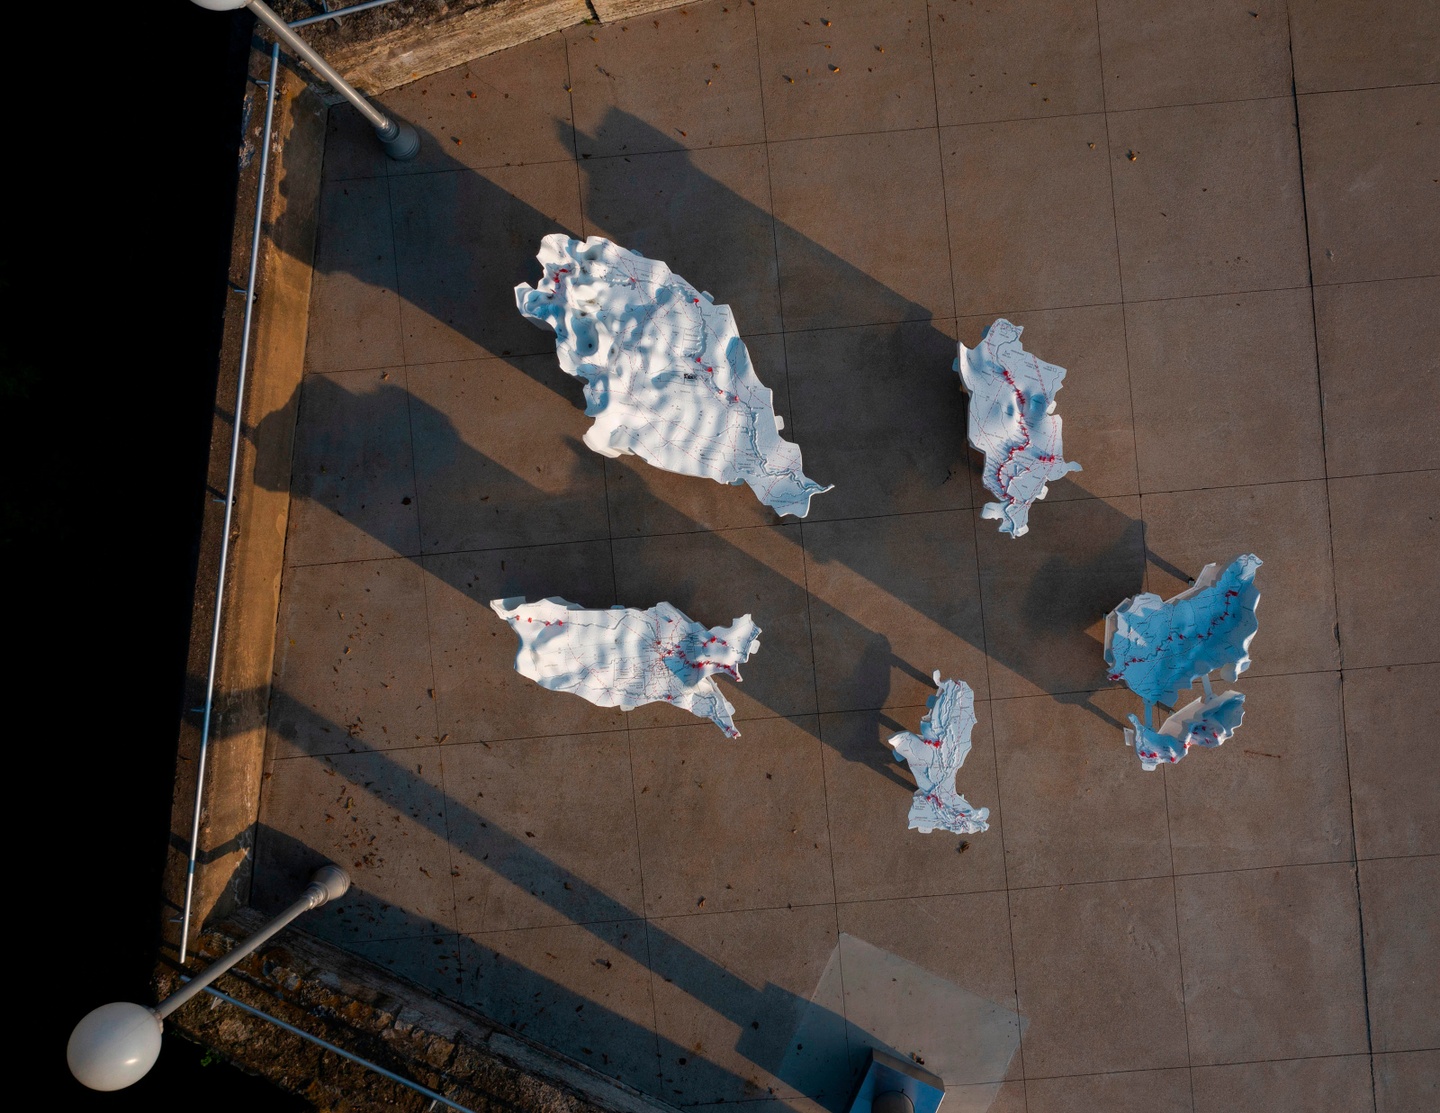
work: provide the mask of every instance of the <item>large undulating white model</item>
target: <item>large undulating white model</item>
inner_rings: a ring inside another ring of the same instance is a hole
[[[1018,539],[1027,532],[1030,505],[1048,494],[1048,482],[1082,469],[1080,464],[1062,460],[1062,419],[1055,415],[1055,398],[1067,371],[1027,353],[1019,340],[1024,328],[1000,318],[986,330],[979,345],[972,350],[960,342],[955,367],[968,394],[968,438],[971,445],[985,454],[984,485],[1000,501],[984,505],[982,518],[1001,520],[1000,531]]]
[[[907,762],[917,784],[909,814],[909,827],[927,834],[937,828],[963,834],[983,831],[988,828],[988,808],[974,809],[956,789],[955,779],[971,748],[971,733],[976,722],[973,691],[964,681],[942,680],[938,670],[932,674],[940,690],[927,700],[927,713],[920,721],[920,733],[900,732],[886,740],[897,758]]]
[[[1104,653],[1111,681],[1122,681],[1146,702],[1144,721],[1131,714],[1132,729],[1125,729],[1126,743],[1134,746],[1144,768],[1152,771],[1160,762],[1177,763],[1192,746],[1216,747],[1231,736],[1243,719],[1244,694],[1235,690],[1214,694],[1209,673],[1218,669],[1222,678],[1234,682],[1250,665],[1249,646],[1258,628],[1256,612],[1260,594],[1254,580],[1262,561],[1251,553],[1236,558],[1222,573],[1216,564],[1207,564],[1191,587],[1167,601],[1150,592],[1125,600],[1107,616]],[[1174,708],[1182,692],[1200,680],[1205,695],[1174,711],[1157,730],[1152,727],[1155,703]]]
[[[516,671],[549,689],[574,693],[597,705],[629,711],[642,704],[664,701],[713,722],[731,737],[740,737],[732,719],[734,708],[724,697],[713,676],[722,674],[739,683],[739,668],[759,645],[760,630],[747,613],[728,626],[707,629],[666,602],[643,611],[619,606],[594,611],[554,596],[531,604],[520,598],[494,600],[489,605],[519,636]]]
[[[631,453],[662,469],[731,484],[748,483],[760,500],[778,513],[805,517],[812,496],[829,490],[803,475],[800,447],[780,437],[781,420],[774,412],[772,392],[757,379],[730,310],[670,271],[668,266],[595,236],[582,243],[558,233],[544,237],[537,257],[544,270],[538,287],[516,286],[517,305],[524,316],[555,331],[560,368],[585,382],[586,414],[597,419],[583,437],[589,447],[608,458]]]

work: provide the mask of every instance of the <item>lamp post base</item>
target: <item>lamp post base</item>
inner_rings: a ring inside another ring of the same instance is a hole
[[[376,135],[386,154],[394,161],[408,161],[416,156],[420,147],[420,139],[414,127],[407,123],[391,120],[388,128],[376,128]]]

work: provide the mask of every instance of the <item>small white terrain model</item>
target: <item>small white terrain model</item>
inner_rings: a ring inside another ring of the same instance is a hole
[[[985,454],[984,485],[1001,501],[984,505],[982,518],[1001,520],[1000,531],[1018,539],[1028,531],[1028,512],[1033,502],[1046,497],[1049,482],[1081,468],[1081,464],[1063,461],[1062,421],[1055,413],[1055,398],[1067,371],[1027,353],[1019,340],[1024,328],[1001,318],[987,329],[978,347],[970,350],[962,342],[954,365],[969,396],[968,438],[971,445]]]
[[[553,596],[531,604],[520,598],[493,600],[489,606],[519,635],[516,671],[550,690],[571,692],[597,705],[629,711],[642,704],[664,701],[713,722],[731,737],[740,737],[732,719],[734,708],[724,697],[712,676],[719,674],[740,682],[739,666],[758,648],[760,631],[748,613],[726,627],[705,628],[666,602],[643,611],[619,606],[593,611]]]
[[[897,760],[906,760],[917,784],[909,814],[909,827],[926,834],[938,828],[962,834],[984,831],[988,828],[988,808],[974,809],[956,789],[955,779],[971,748],[971,734],[976,722],[973,691],[964,681],[941,680],[938,669],[933,675],[939,691],[927,700],[927,714],[921,719],[919,735],[909,732],[897,733],[887,740]]]
[[[829,490],[803,475],[800,447],[779,436],[783,422],[774,412],[772,392],[757,379],[729,307],[700,292],[664,265],[596,236],[582,242],[557,233],[544,237],[537,257],[544,270],[538,287],[516,286],[517,305],[524,317],[554,330],[561,369],[585,382],[586,414],[597,419],[582,438],[591,449],[609,458],[633,453],[660,469],[734,485],[745,483],[777,513],[805,517],[812,496]]]
[[[1260,594],[1254,580],[1262,561],[1252,553],[1238,557],[1221,574],[1214,563],[1206,565],[1191,587],[1167,601],[1149,592],[1127,599],[1106,617],[1105,657],[1111,681],[1122,681],[1145,701],[1145,719],[1129,716],[1134,728],[1125,730],[1126,743],[1134,746],[1144,768],[1152,771],[1160,762],[1177,763],[1191,746],[1216,747],[1232,735],[1243,719],[1244,694],[1234,690],[1215,695],[1209,674],[1219,668],[1221,677],[1232,682],[1250,666],[1249,646],[1258,628],[1256,612]],[[1157,731],[1152,728],[1154,703],[1174,708],[1182,690],[1190,690],[1197,679],[1203,684],[1204,696],[1173,712]]]

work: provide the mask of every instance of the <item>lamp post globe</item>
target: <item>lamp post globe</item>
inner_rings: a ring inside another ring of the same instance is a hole
[[[225,11],[236,10],[248,5],[249,0],[192,0],[197,6],[214,11]]]
[[[101,1006],[85,1016],[73,1030],[67,1046],[67,1061],[72,1074],[87,1088],[102,1091],[118,1090],[134,1084],[151,1069],[160,1054],[162,1022],[152,1009],[133,1003],[117,1002]]]

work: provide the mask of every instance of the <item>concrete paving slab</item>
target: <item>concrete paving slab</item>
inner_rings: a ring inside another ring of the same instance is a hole
[[[1246,694],[1246,714],[1242,730],[1225,745],[1238,749],[1223,761],[1206,761],[1215,754],[1197,750],[1166,774],[1170,840],[1176,874],[1352,860],[1353,848],[1338,673],[1317,672],[1284,676],[1244,678],[1234,686]]]
[[[381,559],[395,555],[414,556],[421,550],[406,368],[397,368],[308,375],[302,384],[290,489],[292,496],[285,555],[288,564],[307,565],[359,559]]]
[[[1146,772],[1126,749],[1120,724],[1140,708],[1131,693],[1111,690],[1090,694],[1083,703],[1058,704],[1048,696],[996,700],[990,705],[994,721],[1000,797],[1008,802],[1005,841],[1006,884],[1015,888],[1164,876],[1172,871],[1167,836],[1166,785],[1172,770],[1156,775]]]
[[[554,353],[554,335],[522,318],[515,309],[514,285],[539,279],[535,254],[542,236],[560,231],[575,236],[581,228],[576,167],[564,163],[490,168],[482,172],[455,170],[392,178],[388,185],[394,200],[394,227],[406,357],[419,363],[483,357]]]
[[[281,600],[268,735],[270,752],[275,758],[430,746],[436,742],[433,670],[425,624],[425,576],[413,561],[398,559],[349,562],[290,569]]]
[[[292,902],[314,869],[328,860],[342,864],[353,880],[345,899],[327,904],[307,917],[306,928],[320,938],[343,945],[405,939],[416,940],[425,957],[409,967],[433,968],[441,951],[428,940],[455,932],[454,897],[445,816],[447,800],[443,787],[440,749],[434,745],[387,753],[373,751],[278,760],[269,769],[256,844],[257,864],[252,902],[263,911],[277,912]]]
[[[1323,401],[1327,474],[1337,476],[1440,468],[1440,431],[1427,421],[1396,420],[1398,415],[1440,413],[1440,375],[1436,374],[1436,352],[1440,347],[1440,327],[1431,308],[1440,302],[1440,279],[1434,277],[1371,283],[1348,283],[1315,289],[1315,316]],[[1362,372],[1368,366],[1379,373]]]
[[[1147,492],[1321,478],[1325,472],[1309,290],[1298,289],[1126,304],[1125,312],[1141,491]]]
[[[953,297],[948,262],[939,246],[945,242],[946,218],[939,144],[932,129],[817,138],[770,145],[771,180],[785,328],[791,330],[953,317]]]
[[[603,236],[646,257],[663,261],[677,274],[732,309],[742,339],[781,331],[779,281],[774,242],[774,220],[770,213],[769,161],[764,144],[748,144],[709,149],[593,158],[581,164],[582,192],[586,234]],[[761,380],[773,390],[776,386],[761,372]]]
[[[561,36],[552,35],[457,66],[391,91],[381,98],[383,105],[434,138],[434,143],[423,143],[417,156],[406,163],[381,158],[389,173],[398,176],[453,169],[458,165],[475,168],[573,161],[566,45]]]
[[[1440,1043],[1440,1023],[1430,1005],[1430,989],[1440,978],[1440,856],[1420,856],[1366,861],[1359,864],[1360,893],[1365,946],[1366,981],[1373,1046],[1376,1051],[1390,1052],[1431,1049]]]
[[[1192,1109],[1189,1070],[1169,1069],[1026,1080],[1026,1108],[1029,1113],[1078,1113],[1101,1108],[1119,1113],[1183,1113]]]
[[[1346,862],[1195,875],[1175,878],[1175,906],[1184,958],[1186,1015],[1192,1062],[1196,1065],[1351,1054],[1367,1052],[1366,1008],[1358,944],[1359,925],[1354,868]],[[1285,1018],[1302,1011],[1308,1022],[1297,1027]]]
[[[1289,6],[1291,35],[1297,91],[1301,93],[1440,82],[1440,12],[1424,0],[1291,0]]]
[[[444,752],[450,840],[455,852],[456,923],[461,932],[470,933],[615,920],[643,906],[629,741],[625,731],[572,737],[531,738],[446,746]]]
[[[938,115],[940,126],[1051,116],[1069,116],[1105,110],[1095,4],[1086,0],[1042,0],[1038,3],[995,3],[977,6],[952,2],[932,4],[930,24]]]
[[[1424,276],[1440,273],[1440,221],[1435,214],[1437,163],[1434,153],[1440,143],[1440,87],[1425,85],[1308,95],[1298,98],[1300,134],[1305,159],[1306,205],[1312,269],[1316,284]]]
[[[461,953],[467,982],[461,1000],[486,1015],[545,1045],[562,1048],[573,1058],[647,1093],[658,1094],[657,1041],[649,972],[651,960],[643,919],[537,928],[461,936]]]
[[[794,418],[791,433],[804,448],[807,473],[836,487],[813,501],[808,522],[973,506],[968,480],[969,465],[964,406],[956,375],[944,375],[956,355],[953,322],[939,320],[806,331],[790,331],[784,340]]]
[[[346,949],[366,960],[393,971],[438,996],[454,1000],[461,996],[465,983],[464,971],[460,959],[461,946],[458,937],[452,934],[438,934],[427,937],[409,937],[363,942],[345,942]]]
[[[961,838],[940,830],[924,837],[908,828],[907,818],[916,786],[884,741],[900,730],[916,731],[925,705],[821,715],[820,722],[833,871],[838,902],[855,902],[1005,890],[1004,845],[1001,837],[1002,819],[995,767],[991,701],[976,702],[977,724],[971,735],[972,749],[957,777],[957,789],[973,806],[990,808],[989,832]]]
[[[823,12],[801,0],[781,0],[754,8],[762,85],[765,94],[765,132],[770,141],[935,127],[936,103],[925,0],[856,0]]]
[[[995,315],[1006,306],[1028,310],[1119,302],[1121,290],[1110,174],[1105,157],[1105,116],[1091,114],[960,126],[941,130],[949,237],[958,312],[969,315]]]
[[[1440,1051],[1431,1050],[1401,1054],[1378,1054],[1374,1056],[1375,1096],[1377,1113],[1401,1113],[1406,1110],[1424,1109],[1434,1104],[1440,1096]]]
[[[1030,1021],[1023,1038],[1026,1079],[1188,1066],[1173,882],[1165,878],[1014,890],[1010,894],[1011,927],[1020,1013]]]
[[[1440,578],[1440,515],[1440,471],[1330,480],[1331,526],[1343,660],[1347,667],[1431,662],[1436,659],[1435,632],[1429,617],[1437,613]]]
[[[843,1087],[834,1080],[846,1077],[844,1008],[838,994],[826,994],[814,1003],[822,1017],[809,1016],[811,997],[837,943],[835,910],[830,905],[653,918],[650,934],[657,1030],[662,1040],[660,1095],[670,1100],[740,1101],[772,1093],[782,1097],[802,1096],[833,1109]],[[796,1041],[796,1028],[804,1016],[809,1031]],[[802,1046],[794,1056],[786,1057],[798,1041]]]
[[[1103,657],[1104,615],[1122,600],[1142,590],[1145,558],[1139,498],[1125,497],[1038,504],[1031,517],[1030,532],[1020,540],[999,533],[994,522],[974,516],[991,694],[997,698],[1045,693],[1087,694],[1110,686]]]
[[[1427,724],[1440,719],[1440,664],[1348,669],[1343,673],[1345,725],[1349,758],[1351,804],[1359,859],[1440,853],[1440,783],[1429,777],[1417,777],[1405,756],[1406,740],[1422,736]]]
[[[933,672],[939,668],[945,677],[965,680],[982,700],[989,697],[975,553],[972,511],[957,511],[816,523],[805,526],[805,581],[810,594],[815,656],[814,680],[821,711],[827,712],[896,706],[921,706],[934,691]]]
[[[368,178],[382,178],[387,175],[389,159],[375,141],[373,127],[349,104],[343,103],[331,107],[326,117],[326,143],[321,177],[327,183]]]
[[[766,137],[756,56],[755,20],[749,6],[709,4],[678,8],[603,25],[575,27],[564,33],[570,59],[573,110],[580,157],[636,154],[760,142]]]
[[[705,915],[717,912],[834,903],[820,741],[815,717],[754,719],[744,725],[742,738],[725,741],[711,724],[633,730],[634,804],[645,876],[645,909],[648,916]]]
[[[844,979],[846,1015],[850,1023],[852,1073],[863,1076],[871,1047],[878,1046],[926,1060],[924,1068],[940,1075],[950,1085],[983,1085],[1023,1076],[1021,1046],[1025,1019],[1017,1013],[1013,956],[1010,949],[1008,897],[1003,890],[979,893],[842,903],[837,908]],[[934,1014],[942,1010],[952,1023],[934,1024]],[[889,989],[903,978],[904,988]]]
[[[1357,1055],[1193,1068],[1194,1113],[1219,1113],[1236,1109],[1301,1108],[1370,1109],[1372,1104],[1371,1067],[1369,1056]]]
[[[553,355],[453,361],[409,368],[409,425],[414,437],[415,474],[423,552],[438,553],[562,543],[609,538],[604,461],[581,442],[592,421],[583,414],[580,385],[558,370]]]
[[[386,182],[374,177],[362,180],[328,181],[322,185],[305,359],[306,372],[344,371],[360,368],[383,368],[403,364],[405,356],[401,338],[401,304],[398,298],[395,246],[391,231],[390,194]]]
[[[1182,6],[1158,8],[1141,0],[1103,0],[1098,4],[1100,35],[1105,67],[1106,108],[1114,111],[1284,96],[1290,94],[1292,83],[1287,6],[1284,0],[1262,0],[1247,7],[1216,0]]]
[[[1288,96],[1268,99],[1109,113],[1108,126],[1116,221],[1127,301],[1304,286],[1307,282],[1304,209],[1294,103]]]

